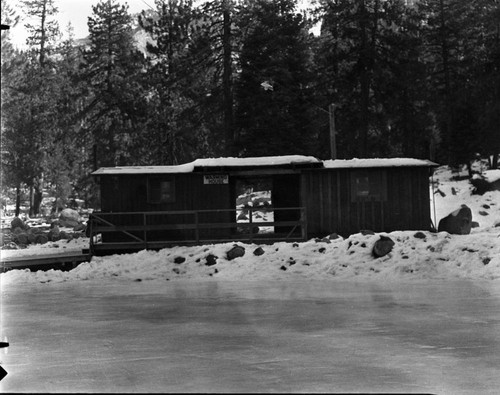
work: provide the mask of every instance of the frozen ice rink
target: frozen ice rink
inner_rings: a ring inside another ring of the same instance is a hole
[[[15,284],[2,288],[1,337],[10,343],[9,349],[0,350],[1,365],[9,373],[0,384],[1,392],[361,392],[421,392],[444,394],[495,394],[500,387],[500,282],[430,281],[387,284],[321,281],[296,282],[282,281],[149,281],[135,282],[109,279],[51,284]]]

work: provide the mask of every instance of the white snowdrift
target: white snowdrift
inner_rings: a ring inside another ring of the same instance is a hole
[[[449,279],[456,278],[500,280],[500,239],[497,232],[488,232],[463,236],[451,235],[445,232],[436,233],[424,232],[425,238],[417,238],[414,231],[400,231],[387,234],[395,243],[392,252],[381,258],[374,258],[371,253],[373,245],[381,236],[356,234],[345,240],[341,238],[329,242],[311,240],[303,243],[280,243],[259,246],[265,251],[260,257],[252,253],[259,245],[236,243],[246,248],[245,255],[230,261],[225,256],[235,243],[171,248],[158,251],[142,251],[132,254],[121,254],[105,257],[94,257],[91,262],[87,262],[68,272],[52,270],[46,271],[13,270],[1,275],[3,284],[11,283],[75,281],[106,278],[111,280],[117,278],[141,281],[156,280],[257,280],[261,279],[284,280],[373,280],[388,281],[400,279]],[[206,257],[211,254],[218,257],[216,265],[206,266]],[[174,263],[179,256],[186,259],[181,263]]]

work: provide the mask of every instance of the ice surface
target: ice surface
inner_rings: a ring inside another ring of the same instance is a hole
[[[0,340],[10,342],[10,348],[0,350],[0,362],[9,374],[0,384],[0,392],[377,392],[424,392],[444,394],[497,394],[500,380],[500,226],[500,191],[490,191],[482,195],[473,195],[471,185],[459,176],[452,181],[449,168],[438,168],[434,175],[436,192],[430,189],[439,219],[466,203],[471,208],[474,220],[480,223],[469,235],[423,232],[424,238],[415,237],[416,231],[402,231],[387,233],[395,242],[393,252],[375,260],[370,251],[379,235],[356,234],[344,239],[263,245],[264,254],[256,257],[252,251],[259,246],[245,244],[246,254],[229,262],[224,256],[234,243],[174,248],[95,258],[68,272],[15,270],[0,274],[1,295]],[[0,254],[29,255],[88,247],[88,238],[33,246],[23,250],[2,250]],[[210,253],[218,257],[216,265],[206,267],[205,260]],[[178,256],[186,258],[182,264],[175,263]]]
[[[136,282],[122,279],[107,279],[55,284],[20,284],[2,291],[3,304],[2,319],[3,333],[10,343],[7,354],[1,353],[1,363],[9,374],[0,384],[2,392],[264,392],[388,393],[493,394],[500,388],[500,291],[494,282],[442,281],[419,281],[379,284],[375,282],[275,281],[186,281],[170,282],[157,280]]]

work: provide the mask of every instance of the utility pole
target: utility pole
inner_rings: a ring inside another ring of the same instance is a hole
[[[333,103],[329,105],[329,115],[330,137],[330,149],[331,159],[337,159],[336,140],[335,119],[334,111],[335,109],[335,103],[334,105]]]

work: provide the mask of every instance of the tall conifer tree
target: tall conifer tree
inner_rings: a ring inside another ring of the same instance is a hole
[[[82,76],[89,85],[88,99],[85,111],[86,130],[93,136],[93,153],[94,167],[131,163],[130,155],[134,141],[135,134],[139,131],[137,127],[143,114],[143,99],[140,81],[143,64],[143,57],[135,47],[131,23],[132,19],[129,13],[127,5],[121,5],[115,0],[102,0],[93,7],[93,14],[88,20],[90,47],[83,52]]]

